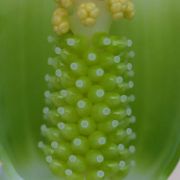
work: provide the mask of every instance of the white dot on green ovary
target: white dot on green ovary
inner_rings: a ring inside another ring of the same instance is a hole
[[[70,68],[73,70],[77,70],[78,68],[78,64],[76,63],[71,63]]]
[[[81,143],[81,139],[77,138],[76,137],[73,141],[73,144],[77,146],[80,146],[82,142]]]
[[[120,56],[114,56],[114,59],[113,59],[115,63],[119,63],[121,59]]]
[[[61,90],[60,93],[63,97],[66,97],[68,95],[68,91],[66,90]]]
[[[103,44],[107,46],[111,44],[111,42],[112,42],[110,38],[107,37],[103,39]]]
[[[110,114],[111,113],[111,109],[107,107],[105,107],[104,109],[103,107],[102,114],[106,116]]]
[[[74,46],[75,44],[75,40],[71,38],[67,39],[67,45],[70,46]]]
[[[44,114],[48,114],[49,112],[49,108],[48,107],[44,107],[43,110],[43,111]]]
[[[82,120],[81,123],[81,127],[84,128],[88,128],[89,124],[90,123],[86,120]]]
[[[72,162],[76,162],[77,158],[75,155],[70,155],[69,157],[69,161]]]
[[[102,89],[98,89],[96,92],[96,96],[99,97],[103,97],[104,95],[104,90]]]
[[[59,107],[57,110],[57,111],[60,115],[64,115],[65,111],[64,107]]]
[[[104,137],[100,137],[98,140],[98,144],[103,145],[106,143],[106,138]]]
[[[101,178],[104,177],[104,173],[105,175],[104,171],[100,170],[98,171],[97,172],[97,177]]]
[[[59,69],[57,69],[55,73],[57,77],[61,77],[62,75],[62,71]]]
[[[119,144],[118,147],[119,152],[120,151],[124,151],[125,147],[124,144]]]
[[[79,100],[77,103],[78,108],[82,108],[81,109],[85,107],[86,106],[86,102],[82,100]]]
[[[131,145],[129,148],[129,152],[133,154],[133,152],[134,154],[136,150],[135,146]]]
[[[112,123],[112,127],[116,128],[119,124],[119,121],[117,120],[113,120]]]
[[[104,70],[100,68],[96,70],[96,76],[103,76],[104,74]]]
[[[49,98],[51,95],[50,91],[45,91],[44,94],[45,98]]]
[[[76,87],[81,88],[85,85],[84,84],[83,80],[77,80],[75,84],[76,84]]]
[[[51,147],[54,149],[57,149],[59,145],[58,146],[58,142],[54,141],[51,143]]]
[[[116,77],[116,83],[121,84],[123,82],[123,78],[121,76],[117,76],[119,77]]]
[[[101,155],[97,155],[96,160],[99,164],[100,163],[104,161],[104,157]]]
[[[125,168],[126,164],[125,161],[120,161],[119,164],[119,168],[121,169]]]
[[[65,173],[67,176],[71,176],[72,174],[72,170],[71,169],[67,169],[66,168]]]
[[[52,156],[46,156],[46,162],[51,163],[52,161]]]
[[[91,61],[95,61],[96,59],[96,54],[94,53],[89,53],[88,56],[88,60]]]
[[[57,124],[59,125],[57,125],[60,130],[63,130],[65,127],[65,123],[61,122],[59,123]]]
[[[45,145],[44,144],[41,140],[38,144],[38,146],[40,149],[44,148]]]
[[[55,50],[54,50],[57,55],[60,55],[62,50],[60,47],[55,47]]]

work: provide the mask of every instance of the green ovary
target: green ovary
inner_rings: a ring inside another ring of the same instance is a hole
[[[133,82],[131,79],[133,75],[132,63],[131,62],[133,52],[130,51],[131,41],[124,38],[119,38],[115,36],[111,36],[105,33],[96,33],[89,39],[85,37],[74,35],[70,33],[57,38],[54,42],[54,57],[49,58],[48,62],[54,69],[51,75],[46,75],[45,80],[47,81],[49,90],[44,93],[47,106],[43,110],[45,120],[45,124],[41,126],[41,130],[43,137],[43,141],[39,142],[39,147],[44,152],[46,160],[51,170],[59,177],[66,180],[97,180],[101,179],[110,180],[122,179],[128,173],[128,169],[135,164],[134,163],[132,156],[135,151],[135,147],[133,145],[133,141],[136,136],[131,127],[135,120],[129,105],[130,102],[134,101],[134,97],[131,93],[133,86]]]

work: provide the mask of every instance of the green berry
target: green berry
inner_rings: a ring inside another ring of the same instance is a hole
[[[133,75],[133,66],[131,60],[133,53],[129,53],[128,47],[131,45],[131,41],[104,33],[96,33],[90,38],[78,36],[68,33],[55,41],[54,50],[54,57],[48,58],[48,64],[54,68],[52,75],[46,75],[45,79],[48,84],[48,90],[44,93],[46,105],[43,109],[43,115],[47,125],[41,125],[41,132],[44,139],[38,145],[45,155],[45,159],[53,173],[58,176],[59,179],[70,180],[121,180],[128,172],[131,166],[132,156],[136,150],[132,142],[137,137],[131,126],[135,123],[136,119],[132,114],[132,110],[129,104],[135,100],[134,95],[129,94],[134,85],[132,79]]]

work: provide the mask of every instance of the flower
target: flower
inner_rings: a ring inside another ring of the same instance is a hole
[[[180,86],[179,75],[179,68],[180,64],[178,61],[179,54],[178,23],[177,18],[179,14],[178,0],[174,0],[174,3],[165,0],[155,1],[136,1],[137,14],[135,20],[130,23],[124,21],[115,23],[114,24],[111,31],[116,34],[129,36],[134,42],[134,48],[136,53],[135,64],[135,89],[136,101],[133,108],[137,118],[136,128],[137,136],[137,140],[136,144],[137,150],[136,156],[137,164],[135,170],[129,173],[128,180],[143,179],[147,180],[162,179],[166,179],[174,167],[179,158],[180,147],[179,120],[179,90]],[[48,71],[45,60],[51,52],[51,47],[47,44],[45,40],[49,33],[51,33],[50,19],[53,3],[40,0],[24,1],[9,1],[5,0],[0,3],[0,71],[0,120],[1,124],[0,129],[0,141],[12,162],[7,161],[7,157],[2,150],[0,151],[2,164],[2,170],[9,175],[9,179],[12,179],[11,172],[14,176],[15,171],[10,168],[10,174],[4,165],[8,163],[8,167],[14,167],[20,176],[25,179],[53,179],[53,176],[48,169],[37,147],[37,142],[39,138],[39,127],[42,122],[41,110],[43,106],[43,92],[45,89],[45,84],[43,81],[43,75]]]

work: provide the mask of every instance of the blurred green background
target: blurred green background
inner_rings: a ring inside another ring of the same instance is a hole
[[[111,32],[118,35],[124,35],[130,38],[134,41],[134,49],[136,53],[134,64],[136,74],[134,79],[135,83],[134,91],[136,96],[136,101],[133,106],[134,113],[137,117],[137,122],[135,128],[137,132],[137,153],[136,157],[137,163],[137,169],[127,177],[131,180],[132,176],[136,179],[141,180],[147,180],[166,179],[178,160],[180,153],[180,51],[180,0],[134,0],[136,7],[136,17],[132,22],[124,21],[114,23]],[[42,178],[46,177],[52,179],[45,172],[47,167],[40,164],[41,154],[37,154],[37,150],[36,146],[39,138],[39,127],[42,122],[43,92],[47,89],[44,80],[44,74],[48,71],[47,60],[52,51],[52,47],[47,42],[47,36],[52,33],[51,26],[51,15],[54,5],[54,1],[32,0],[1,0],[0,3],[0,143],[4,146],[17,170],[27,180],[36,179],[37,175]]]

